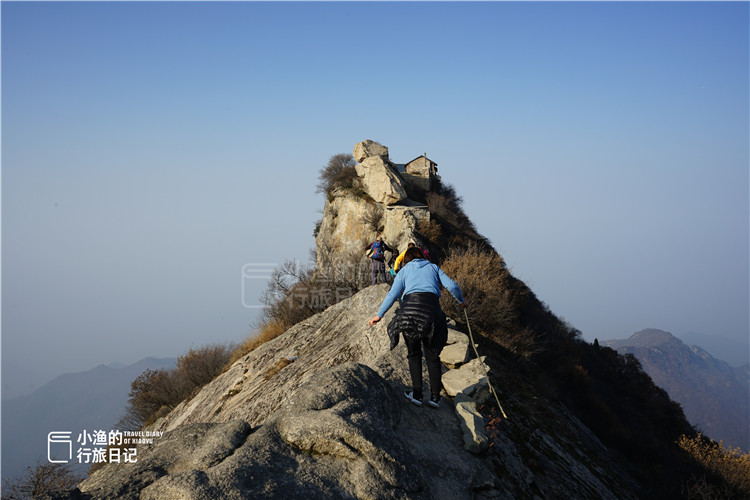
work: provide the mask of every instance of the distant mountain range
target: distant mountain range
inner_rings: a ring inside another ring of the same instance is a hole
[[[670,333],[656,329],[647,329],[636,333],[627,339],[601,342],[623,354],[632,353],[641,363],[645,372],[676,401],[681,404],[688,420],[706,435],[729,446],[740,447],[746,452],[750,450],[750,365],[733,368],[727,363],[714,358],[702,348],[692,345],[687,345]]]
[[[112,430],[124,413],[132,381],[145,370],[174,367],[176,358],[147,358],[128,366],[116,365],[100,365],[88,371],[64,374],[44,385],[29,395],[2,401],[2,478],[13,478],[23,473],[26,467],[34,465],[37,459],[47,460],[47,433],[54,431],[70,431],[73,441],[83,431]],[[79,466],[80,470],[85,471],[90,466]]]

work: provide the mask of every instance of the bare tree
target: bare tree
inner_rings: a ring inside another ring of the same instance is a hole
[[[2,500],[29,500],[52,492],[72,489],[86,477],[72,470],[70,464],[54,463],[38,460],[35,465],[27,467],[23,476],[14,480],[5,479],[2,490]]]
[[[336,186],[349,187],[356,177],[356,172],[354,166],[356,162],[351,154],[341,153],[331,157],[327,165],[321,168],[319,175],[319,182],[316,187],[316,193],[324,193],[329,194]]]
[[[385,210],[377,203],[373,202],[368,204],[361,218],[361,222],[367,227],[376,233],[380,232]]]

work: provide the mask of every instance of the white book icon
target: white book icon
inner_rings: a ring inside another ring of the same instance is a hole
[[[68,463],[72,458],[72,440],[71,438],[72,432],[68,431],[53,431],[48,434],[48,461],[51,463]],[[60,456],[66,456],[66,459],[61,459]],[[65,453],[60,453],[61,451],[65,451]]]

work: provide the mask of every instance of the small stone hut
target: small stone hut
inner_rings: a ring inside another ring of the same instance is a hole
[[[425,153],[407,163],[403,166],[403,170],[399,169],[405,182],[409,184],[425,191],[429,191],[434,187],[436,182],[439,178],[437,174],[437,163],[429,159]]]

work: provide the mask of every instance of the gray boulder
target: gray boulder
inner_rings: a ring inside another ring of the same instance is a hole
[[[484,419],[477,409],[476,402],[469,397],[459,393],[454,399],[455,409],[456,414],[460,422],[463,433],[464,447],[467,451],[474,453],[479,453],[485,450],[489,447],[490,441],[485,430]]]
[[[380,157],[387,161],[389,160],[389,153],[388,148],[372,140],[366,140],[359,143],[354,146],[353,155],[355,160],[360,163],[369,157]]]

